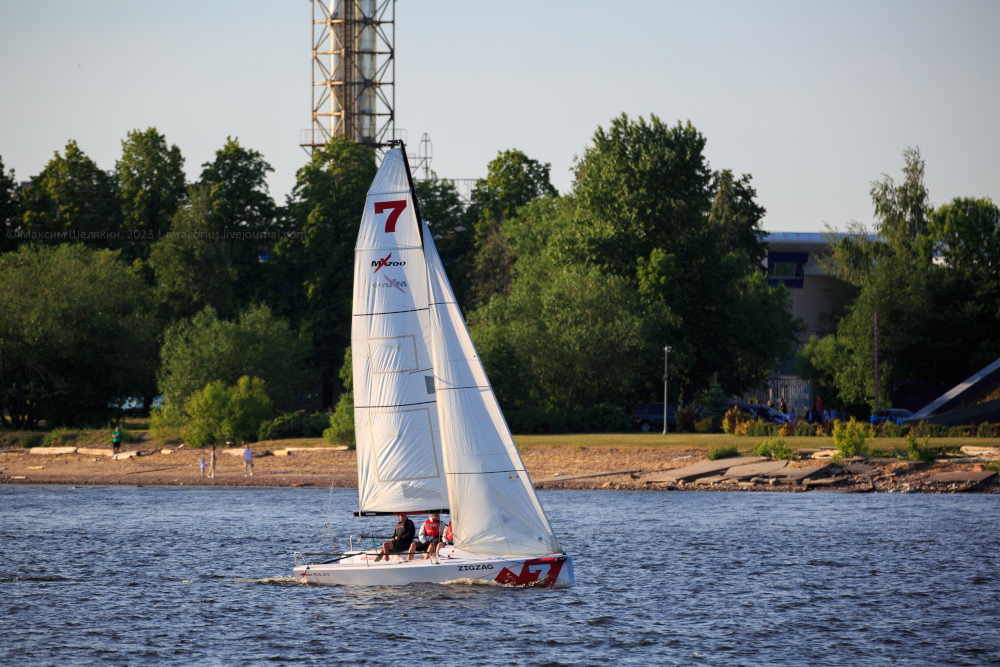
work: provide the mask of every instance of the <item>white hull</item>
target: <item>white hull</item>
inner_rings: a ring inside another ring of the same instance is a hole
[[[408,561],[406,556],[391,556],[389,561],[375,561],[375,551],[353,552],[338,562],[327,564],[297,565],[294,569],[295,578],[303,583],[315,585],[391,586],[418,583],[480,583],[518,587],[534,587],[561,588],[573,585],[574,579],[572,556],[555,554],[540,557],[520,556],[495,557],[469,553],[445,546],[438,558],[424,560],[422,554],[416,554],[413,561]]]

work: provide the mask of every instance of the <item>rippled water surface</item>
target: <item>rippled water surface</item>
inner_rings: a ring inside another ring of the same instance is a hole
[[[357,492],[302,489],[31,487],[0,487],[0,663],[7,665],[109,665],[406,664],[614,665],[681,664],[716,665],[1000,665],[1000,496],[695,493],[540,491],[540,496],[565,549],[575,557],[577,586],[568,590],[516,590],[490,587],[417,585],[398,588],[303,587],[291,579],[292,551],[315,550],[332,501],[331,527],[342,537],[363,531],[368,523],[349,516]],[[392,518],[374,524],[377,533],[391,530]]]

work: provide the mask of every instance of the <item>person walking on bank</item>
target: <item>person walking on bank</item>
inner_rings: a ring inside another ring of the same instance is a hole
[[[244,477],[246,478],[249,473],[249,476],[253,476],[253,470],[252,451],[250,448],[249,444],[245,444],[243,453],[244,459]]]
[[[119,453],[122,437],[120,424],[115,427],[114,433],[113,431],[112,436],[113,454],[117,455]]]
[[[216,447],[213,445],[211,448],[209,464],[209,479],[215,479],[216,475],[216,470],[217,456]]]

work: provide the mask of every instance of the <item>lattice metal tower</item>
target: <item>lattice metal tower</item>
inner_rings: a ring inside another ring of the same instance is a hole
[[[379,146],[395,135],[394,56],[394,0],[312,0],[313,10],[312,68],[313,76],[312,111],[312,127],[302,132],[299,144],[308,151],[324,146],[333,136],[343,134],[360,143]]]

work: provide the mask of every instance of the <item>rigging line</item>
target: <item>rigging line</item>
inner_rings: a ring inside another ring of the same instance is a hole
[[[446,475],[486,475],[490,474],[513,473],[523,473],[527,474],[527,471],[524,469],[515,469],[511,470],[492,471],[472,472],[445,472]]]
[[[407,313],[410,312],[416,312],[426,310],[429,308],[415,308],[413,309],[404,310],[398,311],[376,312],[371,313],[353,314],[352,317],[367,316],[386,315]]]
[[[368,409],[389,408],[406,407],[411,406],[431,404],[436,403],[436,401],[427,401],[425,402],[414,403],[406,404],[389,404],[385,405],[363,406],[353,406],[357,409]]]

